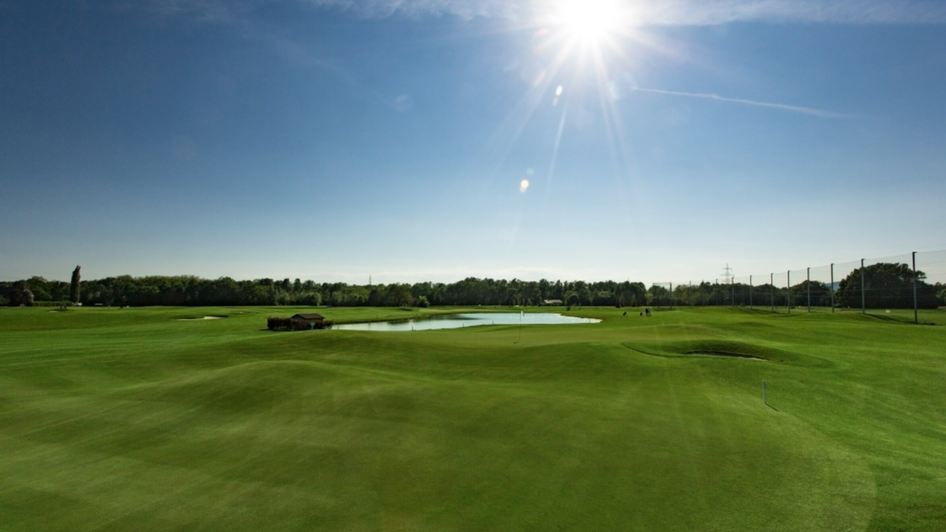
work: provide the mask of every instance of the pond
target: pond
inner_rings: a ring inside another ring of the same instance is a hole
[[[601,321],[596,319],[571,317],[558,314],[544,313],[474,313],[452,314],[424,318],[379,322],[341,324],[332,327],[337,330],[379,331],[412,331],[447,329],[485,325],[541,325],[581,324],[590,323],[597,323]]]

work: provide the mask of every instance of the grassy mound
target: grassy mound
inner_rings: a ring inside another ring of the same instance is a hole
[[[798,357],[794,354],[770,347],[742,342],[717,340],[694,340],[682,342],[668,342],[660,344],[641,345],[630,342],[622,344],[627,348],[658,356],[682,356],[691,355],[714,356],[784,362],[786,356],[791,359]]]
[[[812,315],[789,319],[765,315],[726,310],[658,312],[652,319],[623,317],[617,309],[582,309],[577,315],[603,318],[602,324],[523,327],[500,326],[412,333],[317,331],[272,336],[261,330],[270,309],[208,309],[230,319],[183,323],[171,321],[186,309],[79,309],[58,315],[32,309],[0,309],[0,530],[181,529],[230,530],[551,530],[940,530],[946,519],[946,447],[944,327],[911,327],[848,316]],[[338,322],[399,315],[396,309],[320,309]],[[768,382],[770,409],[761,403],[761,380]],[[765,359],[766,363],[712,355],[706,353]]]

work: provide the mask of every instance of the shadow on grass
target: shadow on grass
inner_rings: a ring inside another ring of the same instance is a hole
[[[866,314],[859,315],[861,319],[906,325],[928,325],[933,326],[938,325],[934,322],[926,321],[920,321],[919,323],[915,323],[912,317],[878,314],[873,314],[869,312]]]

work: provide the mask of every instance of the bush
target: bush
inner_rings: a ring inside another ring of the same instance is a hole
[[[423,308],[429,308],[430,304],[428,298],[425,296],[419,296],[417,299],[417,306]]]
[[[290,318],[270,317],[267,319],[267,323],[269,330],[292,330],[292,321]]]
[[[290,329],[294,331],[305,330],[311,330],[311,326],[310,323],[304,320],[295,320],[289,319],[290,325]]]

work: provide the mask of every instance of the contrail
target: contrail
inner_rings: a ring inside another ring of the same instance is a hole
[[[546,186],[546,195],[545,200],[547,204],[550,191],[560,145],[564,128],[565,121],[567,116],[568,107],[567,103],[563,106],[563,110],[554,145],[552,158],[548,174]]]
[[[743,99],[726,97],[711,93],[693,93],[634,87],[630,90],[641,92],[696,98],[708,99],[720,101],[776,109],[800,113],[826,118],[842,118],[846,116],[842,114],[824,110],[813,108],[783,104],[765,102]]]

